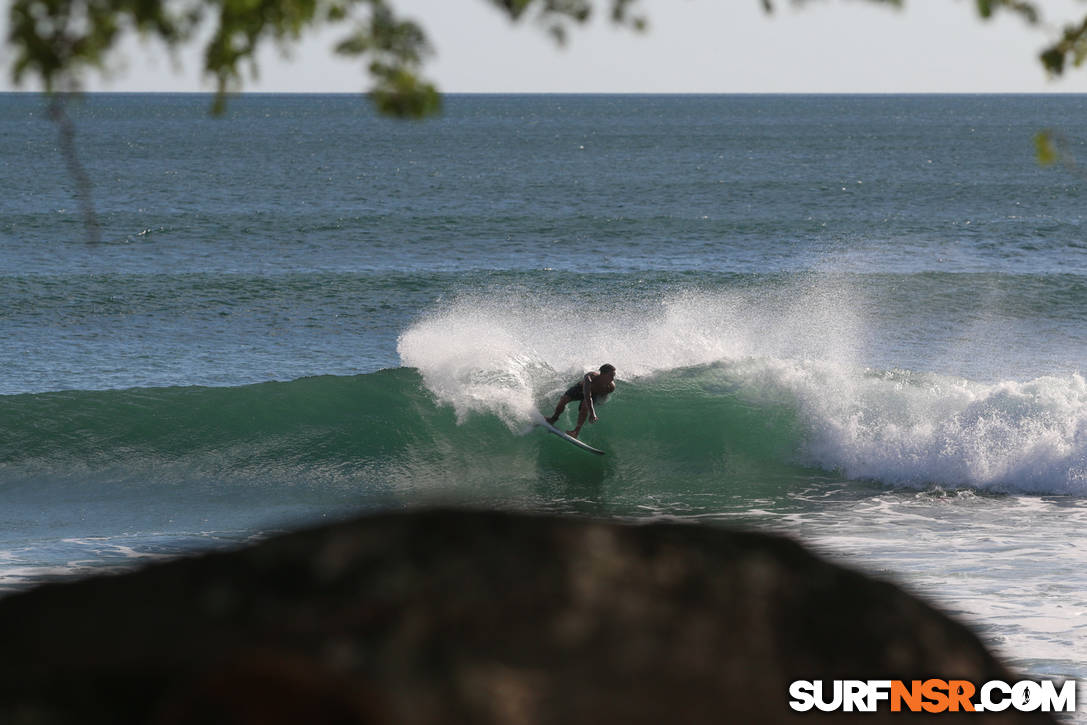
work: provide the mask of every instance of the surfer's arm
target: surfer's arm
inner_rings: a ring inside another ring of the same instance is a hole
[[[583,396],[583,400],[587,402],[588,407],[589,419],[590,423],[595,423],[598,418],[595,412],[592,395],[592,385],[593,379],[591,373],[588,373],[584,376],[582,386]]]

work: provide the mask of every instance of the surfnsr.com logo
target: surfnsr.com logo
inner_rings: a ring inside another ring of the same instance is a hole
[[[1076,681],[1039,680],[1035,681],[1025,680],[1010,684],[999,680],[985,682],[979,687],[966,680],[929,679],[925,680],[834,680],[830,682],[801,680],[792,682],[789,688],[790,706],[794,711],[805,712],[814,709],[822,711],[873,712],[879,709],[888,709],[892,712],[997,712],[1009,709],[1021,711],[1074,712],[1076,705]]]

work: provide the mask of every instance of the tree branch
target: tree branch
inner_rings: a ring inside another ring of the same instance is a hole
[[[100,240],[100,230],[93,200],[93,185],[78,157],[75,142],[75,127],[66,111],[67,95],[53,93],[50,98],[48,113],[51,120],[57,125],[61,152],[64,159],[70,176],[76,184],[76,194],[83,218],[87,244],[97,244]]]

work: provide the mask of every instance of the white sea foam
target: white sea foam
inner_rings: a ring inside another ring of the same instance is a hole
[[[1082,534],[1087,521],[1087,506],[1082,500],[1027,495],[987,496],[961,490],[955,493],[922,491],[912,496],[899,490],[841,502],[834,506],[809,506],[787,517],[767,520],[767,525],[804,540],[825,555],[898,582],[974,627],[984,641],[1024,675],[1085,678],[1087,669],[1077,647],[1087,633],[1087,598],[1084,594],[1087,551]]]
[[[507,419],[528,419],[536,395],[553,392],[570,382],[568,378],[607,362],[617,366],[619,378],[629,380],[673,370],[751,356],[788,357],[814,357],[825,360],[853,358],[860,323],[855,311],[861,307],[840,288],[793,285],[787,289],[740,289],[730,292],[689,290],[647,299],[634,290],[624,304],[583,302],[506,290],[461,296],[426,315],[401,335],[397,346],[402,364],[419,369],[427,386],[442,403],[452,405],[460,418],[472,412],[496,413]]]
[[[862,373],[824,365],[776,364],[778,383],[792,392],[807,433],[802,456],[821,467],[840,470],[850,478],[866,478],[899,485],[931,485],[1087,495],[1087,384],[1082,376],[1045,377],[1025,382],[1007,381],[995,384],[982,384],[938,375],[901,372]]]

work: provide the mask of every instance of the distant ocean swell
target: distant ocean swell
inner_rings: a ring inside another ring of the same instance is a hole
[[[610,453],[604,475],[666,487],[696,478],[725,488],[737,470],[757,479],[760,469],[817,468],[892,485],[957,487],[1087,496],[1087,383],[1078,375],[985,385],[948,377],[903,371],[854,371],[826,363],[751,358],[665,371],[621,382],[619,392],[601,408],[601,423],[586,427],[583,436]],[[514,416],[515,389],[509,379],[468,381],[455,402],[448,387],[436,396],[416,370],[404,368],[351,377],[322,377],[228,388],[173,388],[31,394],[0,397],[0,486],[19,480],[101,474],[153,484],[192,469],[206,479],[271,476],[283,478],[381,480],[409,477],[440,485],[494,474],[529,479],[543,466],[575,460],[585,454],[531,427],[531,407]],[[549,408],[566,378],[552,377],[549,385],[524,391],[532,407]]]

